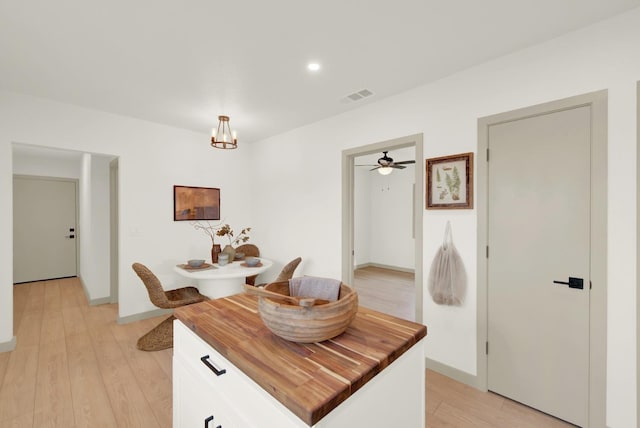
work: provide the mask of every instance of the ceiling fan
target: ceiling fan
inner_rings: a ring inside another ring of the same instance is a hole
[[[387,175],[391,173],[395,169],[403,169],[407,167],[403,165],[411,164],[415,164],[415,160],[408,160],[404,161],[394,162],[393,158],[388,156],[388,151],[383,151],[383,156],[377,160],[378,165],[355,165],[358,166],[371,166],[375,167],[369,170],[371,171],[376,170],[383,175]]]

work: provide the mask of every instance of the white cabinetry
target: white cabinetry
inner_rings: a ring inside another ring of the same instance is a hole
[[[174,394],[174,428],[191,428],[204,426],[208,428],[289,428],[301,428],[309,426],[295,415],[179,321],[175,321],[174,330],[173,382]],[[313,426],[320,428],[387,427],[424,428],[425,387],[423,341],[420,341]]]

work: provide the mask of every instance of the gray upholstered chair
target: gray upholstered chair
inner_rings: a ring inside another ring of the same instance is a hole
[[[200,302],[209,298],[199,293],[197,288],[193,287],[185,287],[173,290],[165,291],[157,277],[145,266],[139,263],[133,263],[132,268],[140,278],[146,287],[151,302],[156,306],[163,309],[173,309],[178,307]],[[146,351],[155,351],[173,347],[173,320],[176,318],[172,315],[157,326],[140,338],[137,343],[137,348]]]

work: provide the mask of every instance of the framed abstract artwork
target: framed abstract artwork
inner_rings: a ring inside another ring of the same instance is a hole
[[[187,220],[191,221],[198,220],[220,220],[220,188],[212,188],[185,186],[174,185],[174,221],[182,221]]]

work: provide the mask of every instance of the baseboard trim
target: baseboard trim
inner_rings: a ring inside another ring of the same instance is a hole
[[[415,274],[415,269],[398,267],[396,266],[387,265],[376,263],[364,263],[359,265],[358,265],[354,268],[359,269],[369,267],[374,267],[391,270],[408,273],[412,273]]]
[[[478,387],[478,377],[465,372],[447,365],[425,357],[425,362],[427,368],[457,381],[478,389],[482,389]]]
[[[111,296],[103,297],[102,298],[90,299],[90,294],[81,276],[79,274],[77,277],[79,280],[81,284],[89,305],[90,306],[94,306],[113,303],[111,300]]]
[[[108,304],[112,303],[110,297],[102,297],[104,298],[100,298],[89,300],[88,304],[91,306],[95,306],[104,304]]]
[[[157,309],[149,311],[140,313],[124,317],[117,317],[117,324],[125,324],[129,323],[143,320],[163,315],[169,315],[174,311],[171,309]]]
[[[0,353],[9,352],[13,351],[16,347],[16,336],[13,336],[11,340],[6,342],[0,342]]]

